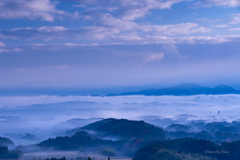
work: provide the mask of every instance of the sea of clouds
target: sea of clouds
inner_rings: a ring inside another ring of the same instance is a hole
[[[138,120],[143,120],[145,121],[161,127],[166,127],[172,123],[187,123],[187,121],[196,120],[215,121],[231,121],[239,119],[240,111],[240,95],[197,95],[193,96],[115,96],[111,97],[79,96],[32,96],[20,97],[16,96],[12,97],[8,97],[4,96],[0,97],[0,120],[1,128],[0,130],[1,136],[10,137],[17,144],[32,144],[48,138],[63,135],[67,129],[72,129],[67,124],[65,128],[61,123],[68,120],[79,118],[83,119],[94,118],[122,118]],[[30,142],[19,138],[19,134],[23,135],[27,133],[35,134],[37,138],[36,140]],[[81,120],[81,125],[86,125],[88,121]],[[221,113],[218,115],[218,110]]]

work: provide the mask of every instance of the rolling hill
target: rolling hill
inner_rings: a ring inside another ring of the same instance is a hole
[[[69,134],[73,134],[79,131],[83,130],[90,131],[94,131],[100,137],[113,137],[121,139],[138,138],[146,138],[144,139],[152,138],[165,139],[166,137],[165,133],[164,133],[163,129],[145,122],[143,121],[135,121],[123,119],[116,119],[110,118],[112,119],[106,119],[99,121],[96,122],[80,128],[76,128],[66,132]]]

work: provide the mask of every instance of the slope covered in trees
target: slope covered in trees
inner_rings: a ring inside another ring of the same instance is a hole
[[[15,146],[16,145],[12,142],[13,141],[8,138],[0,137],[0,146],[8,146],[9,149],[13,149]]]
[[[160,139],[164,139],[167,137],[166,136],[163,129],[159,127],[150,124],[143,121],[135,121],[123,119],[105,119],[100,121],[99,121],[83,127],[81,128],[77,128],[68,132],[69,133],[73,133],[80,130],[89,130],[97,132],[99,137],[114,137],[126,139],[133,138],[134,138],[154,139],[155,138]]]
[[[22,151],[18,150],[9,151],[8,148],[9,147],[4,146],[0,146],[0,159],[18,159],[22,157]]]
[[[221,145],[216,144],[213,142],[205,140],[199,140],[191,138],[184,138],[180,139],[168,140],[160,141],[156,141],[145,146],[138,150],[135,155],[133,159],[134,160],[145,160],[156,159],[163,160],[161,159],[168,160],[168,159],[175,160],[182,160],[185,159],[180,156],[183,154],[183,157],[188,155],[187,159],[190,157],[202,159],[203,160],[207,159],[228,160],[239,160],[240,158],[240,141],[237,141],[230,143],[223,142]]]

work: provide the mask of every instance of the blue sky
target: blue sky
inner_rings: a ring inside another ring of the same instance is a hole
[[[226,84],[240,89],[240,76],[239,72],[240,64],[240,0],[234,0],[117,0],[0,0],[0,88],[24,88],[59,87],[98,88],[103,88],[137,86],[168,86],[188,82],[193,82],[209,86],[214,86],[220,84]]]

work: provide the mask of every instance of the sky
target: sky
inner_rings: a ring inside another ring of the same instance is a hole
[[[107,0],[0,0],[0,89],[29,88],[63,88],[72,87],[84,89],[134,87],[158,87],[176,85],[180,83],[192,82],[212,87],[222,83],[240,89],[239,79],[240,55],[240,0],[234,0]]]

